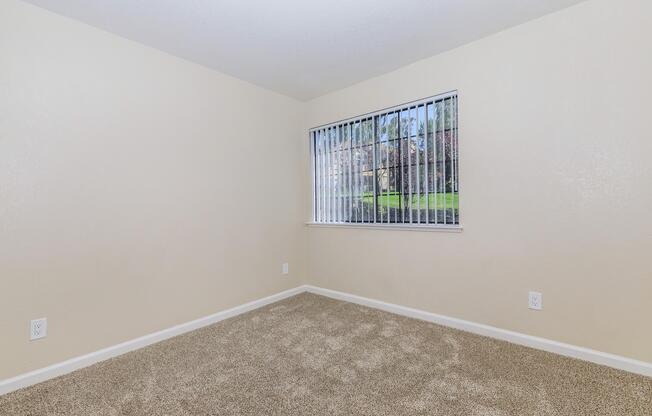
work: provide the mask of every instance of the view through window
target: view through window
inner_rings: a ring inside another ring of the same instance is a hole
[[[313,219],[314,223],[397,224],[454,227],[459,225],[458,103],[457,92],[453,92],[313,129],[310,133],[312,155],[314,208]]]

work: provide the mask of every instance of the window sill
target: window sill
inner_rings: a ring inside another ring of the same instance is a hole
[[[402,224],[364,224],[342,223],[328,223],[306,222],[305,224],[310,227],[327,228],[346,228],[392,230],[414,231],[435,232],[446,232],[457,233],[462,232],[463,228],[461,225],[434,225]]]

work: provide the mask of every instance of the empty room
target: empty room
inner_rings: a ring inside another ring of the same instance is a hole
[[[0,0],[0,416],[208,415],[519,416],[652,416],[652,163],[652,1],[643,0]]]

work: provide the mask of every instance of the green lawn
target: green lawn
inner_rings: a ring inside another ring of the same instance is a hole
[[[439,193],[437,194],[429,194],[428,196],[430,209],[444,209],[445,207],[448,209],[459,206],[459,194],[445,193],[447,194]],[[383,206],[387,206],[387,200],[389,197],[389,204],[390,208],[399,208],[401,205],[401,197],[400,193],[389,193],[389,195],[385,194],[379,194],[377,202]],[[412,199],[412,208],[416,209],[419,202],[419,198],[413,194]],[[426,209],[426,195],[421,195],[420,199],[421,209]],[[367,195],[363,197],[363,202],[373,204],[373,195]],[[409,196],[406,195],[403,203],[405,208],[408,202]]]

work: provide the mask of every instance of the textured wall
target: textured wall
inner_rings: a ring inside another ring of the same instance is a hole
[[[459,90],[461,207],[462,234],[374,230],[317,228],[309,229],[309,275],[313,284],[652,362],[652,333],[648,324],[652,313],[652,269],[649,258],[652,247],[652,163],[652,138],[649,113],[652,100],[652,2],[638,0],[617,1],[593,0],[308,102],[306,128],[455,89]],[[527,310],[527,290],[538,290],[544,293],[544,311],[538,312]],[[309,196],[305,216],[310,217]],[[307,179],[303,189],[311,189]]]
[[[652,243],[651,138],[648,113],[652,95],[651,3],[643,1],[593,0],[304,104],[13,0],[0,1],[0,349],[0,380],[105,347],[308,282],[323,286],[652,362],[652,336],[646,321],[652,314],[652,271],[648,258]],[[465,230],[458,234],[304,227],[310,211],[307,128],[453,89],[459,90],[461,141],[461,219]],[[28,320],[47,315],[50,333],[45,340],[28,342]],[[530,288],[544,292],[544,311],[528,311],[525,298]],[[290,277],[279,276],[282,261],[291,262]]]
[[[0,379],[112,345],[297,286],[305,274],[302,207],[299,160],[305,157],[296,144],[301,136],[301,103],[14,0],[1,0],[0,5],[0,356]],[[49,319],[49,337],[29,343],[28,320],[45,316]],[[282,261],[290,261],[290,277],[280,275]]]

